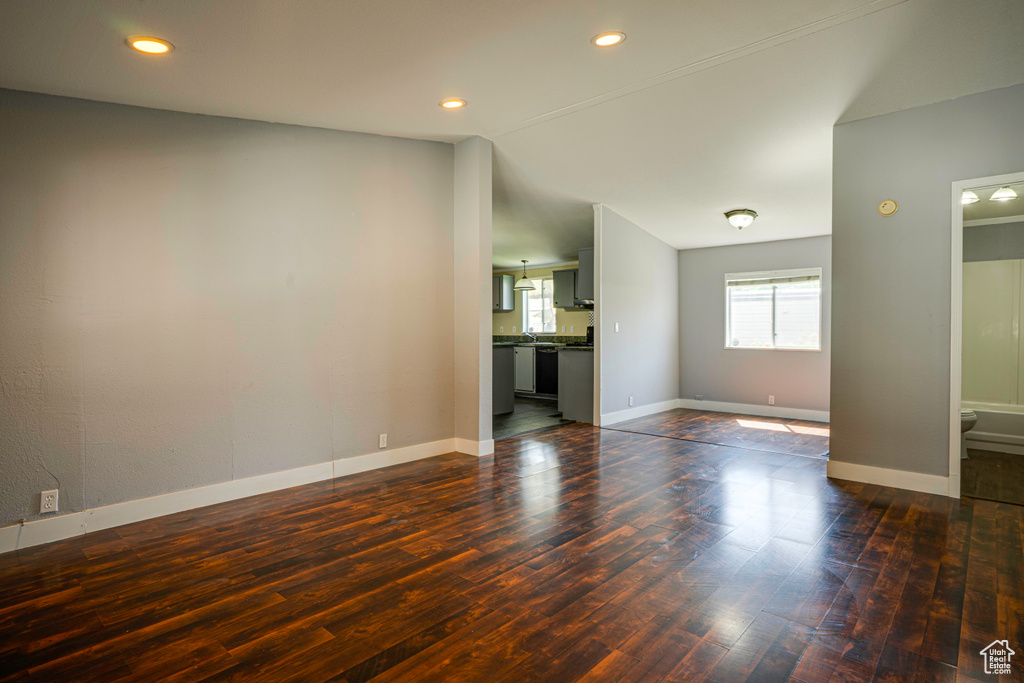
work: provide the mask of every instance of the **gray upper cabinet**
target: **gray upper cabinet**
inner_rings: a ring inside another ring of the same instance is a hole
[[[492,279],[492,311],[497,312],[515,311],[514,280],[514,275],[495,275]]]
[[[565,309],[592,309],[595,296],[594,253],[593,247],[578,250],[579,260],[579,265],[577,269],[553,271],[554,286],[554,307]]]
[[[555,308],[571,308],[575,307],[577,271],[575,268],[571,270],[557,270],[553,272],[553,304]]]
[[[595,300],[594,259],[594,248],[585,248],[578,251],[579,264],[576,287],[576,299],[580,300],[591,301]]]

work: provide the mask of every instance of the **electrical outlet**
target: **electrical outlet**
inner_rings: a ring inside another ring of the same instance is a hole
[[[516,331],[516,326],[513,326],[512,329],[512,333],[515,334],[517,330]]]
[[[628,406],[632,407],[634,402],[634,398],[633,396],[629,396],[628,399]]]
[[[502,326],[499,327],[499,332],[502,333],[504,332],[504,327]]]
[[[570,326],[570,334],[574,334],[575,332],[575,328],[574,326]]]
[[[768,404],[770,405],[774,405],[775,403],[775,396],[773,395],[769,395],[768,398]]]
[[[565,334],[565,325],[561,326],[561,333],[564,334]]]
[[[40,510],[40,514],[55,512],[58,510],[58,490],[50,490],[41,492]]]
[[[382,448],[387,448],[387,442],[388,436],[385,432],[379,435],[379,448],[384,449]]]
[[[703,395],[697,394],[699,395],[695,395],[695,400],[702,401],[703,399]]]
[[[618,322],[617,322],[615,323],[614,324],[614,332],[617,333],[620,331],[620,326]]]

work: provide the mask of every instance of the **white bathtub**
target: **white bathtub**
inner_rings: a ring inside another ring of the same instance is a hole
[[[962,408],[975,411],[978,417],[978,424],[966,435],[968,449],[986,450],[1024,455],[1024,405],[1016,405],[962,402]]]

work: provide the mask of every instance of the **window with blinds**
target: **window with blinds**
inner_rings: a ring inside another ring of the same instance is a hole
[[[821,268],[733,274],[726,275],[726,348],[820,350],[821,306]]]

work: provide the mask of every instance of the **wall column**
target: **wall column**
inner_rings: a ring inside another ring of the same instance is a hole
[[[455,145],[454,193],[455,343],[455,431],[458,452],[479,456],[493,454],[492,423],[492,340],[491,317],[492,207],[492,142],[479,137],[472,137]]]

